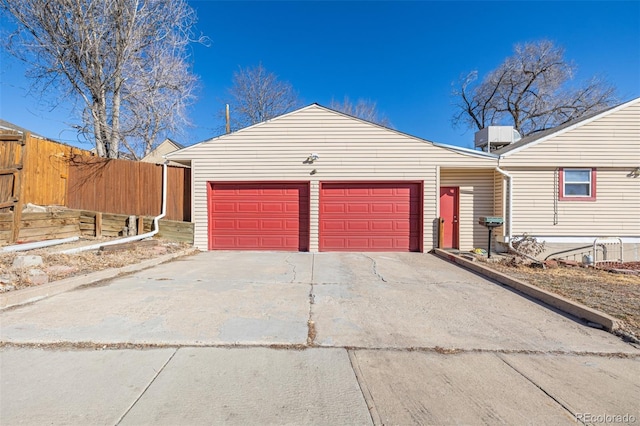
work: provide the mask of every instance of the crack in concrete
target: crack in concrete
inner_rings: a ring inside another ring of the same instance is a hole
[[[127,409],[117,421],[115,424],[116,426],[119,425],[126,416],[133,408],[138,402],[161,373],[173,358],[179,349],[177,347],[172,354],[156,373],[148,384],[142,391],[140,394]]]
[[[259,343],[253,344],[231,343],[190,343],[186,344],[174,343],[140,343],[118,342],[107,343],[86,341],[80,342],[63,341],[46,343],[40,342],[5,342],[0,342],[0,349],[11,348],[21,349],[62,350],[144,350],[172,348],[264,348],[288,350],[304,350],[310,348],[304,344],[282,343]],[[640,350],[636,353],[618,352],[569,351],[557,350],[499,349],[478,349],[444,348],[439,346],[429,347],[378,347],[356,346],[314,345],[316,349],[342,349],[354,351],[420,352],[454,356],[460,354],[481,354],[485,353],[494,354],[573,356],[584,356],[629,359],[640,359]]]
[[[297,266],[289,261],[291,255],[290,255],[285,258],[285,263],[292,267],[292,272],[293,276],[289,283],[294,283],[297,277],[297,272],[296,270]]]
[[[585,424],[582,419],[578,417],[574,411],[572,411],[570,407],[554,396],[531,378],[518,369],[501,356],[497,355],[498,358],[509,367],[537,388],[566,411],[574,418],[577,423]]]
[[[311,275],[309,295],[309,306],[307,326],[308,329],[307,340],[306,342],[307,346],[314,346],[315,344],[316,332],[315,323],[313,320],[313,306],[315,303],[314,286],[314,282],[313,278],[315,262],[315,254],[312,254],[312,260]]]
[[[377,270],[377,264],[376,260],[371,257],[367,255],[362,255],[372,261],[372,266],[374,275],[376,275],[381,281],[386,283],[387,281]]]

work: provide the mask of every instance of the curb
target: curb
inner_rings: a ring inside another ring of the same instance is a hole
[[[192,248],[181,251],[146,260],[138,263],[118,268],[112,268],[76,276],[48,283],[43,285],[16,290],[0,294],[0,310],[11,307],[33,302],[65,292],[79,287],[114,278],[123,275],[128,274],[152,267],[169,261],[179,257],[195,254],[198,250]]]
[[[433,249],[435,255],[463,267],[471,270],[484,276],[516,290],[524,294],[564,312],[589,322],[599,324],[606,330],[610,332],[614,332],[619,329],[619,325],[618,320],[611,316],[602,312],[543,289],[539,288],[528,283],[508,276],[499,272],[440,249]]]

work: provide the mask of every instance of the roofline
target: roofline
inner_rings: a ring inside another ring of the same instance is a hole
[[[430,144],[434,146],[452,151],[459,154],[483,158],[499,159],[496,154],[490,154],[460,147],[438,143],[425,139],[376,123],[339,111],[324,106],[317,103],[313,103],[308,105],[278,116],[268,120],[258,123],[252,125],[231,133],[222,135],[205,140],[176,151],[164,155],[163,158],[169,159],[176,154],[182,153],[202,144],[216,140],[220,140],[250,129],[263,125],[287,116],[291,114],[311,108],[315,106],[330,112],[338,114],[351,119],[357,120],[363,123],[375,126],[397,134],[406,137],[413,139],[419,142]]]
[[[460,147],[441,143],[431,142],[434,145],[446,149],[459,152],[463,154],[484,158],[494,159],[498,159],[499,157],[497,154],[484,152],[485,151],[479,151],[468,148]]]
[[[499,155],[499,159],[507,157],[522,150],[552,138],[558,136],[582,126],[590,123],[596,120],[618,111],[638,102],[640,102],[640,97],[636,98],[621,104],[616,107],[608,109],[587,119],[578,122],[572,125],[551,133],[547,135],[516,148]]]
[[[202,144],[216,140],[220,140],[254,128],[260,126],[264,125],[273,121],[287,116],[291,114],[311,107],[318,104],[313,103],[309,105],[302,107],[286,113],[258,123],[245,127],[234,132],[228,133],[207,139],[204,140],[179,150],[164,155],[163,157],[169,159],[171,156],[188,151]]]

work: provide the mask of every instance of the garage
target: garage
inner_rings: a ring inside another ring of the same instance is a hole
[[[491,215],[493,211],[495,157],[491,154],[475,152],[465,148],[447,147],[335,111],[315,103],[260,123],[192,145],[167,155],[168,159],[190,166],[192,171],[192,219],[194,226],[194,245],[200,250],[223,249],[317,251],[425,251],[437,246],[440,207],[439,188],[443,186],[460,187],[460,248],[477,248],[474,223],[479,215]],[[469,180],[471,187],[461,185],[458,178],[470,176],[466,170],[483,170]],[[439,182],[443,172],[450,176],[446,182]]]
[[[408,182],[323,182],[320,187],[319,242],[319,251],[420,251],[422,204],[422,189],[420,183]]]
[[[248,183],[224,183],[210,182],[208,192],[209,232],[209,250],[264,250],[309,251],[309,183],[282,183],[270,182]]]

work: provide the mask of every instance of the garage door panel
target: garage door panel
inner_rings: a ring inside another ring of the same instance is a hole
[[[368,204],[362,203],[354,203],[346,205],[346,212],[352,214],[359,214],[357,213],[365,214],[369,214],[370,212],[370,207],[372,207]]]
[[[420,184],[405,182],[368,183],[352,182],[343,183],[321,183],[319,228],[320,236],[320,251],[367,251],[418,251],[420,247],[420,220],[422,197]]]
[[[294,251],[308,251],[309,233],[309,200],[308,183],[232,183],[209,183],[209,249],[289,250]]]

